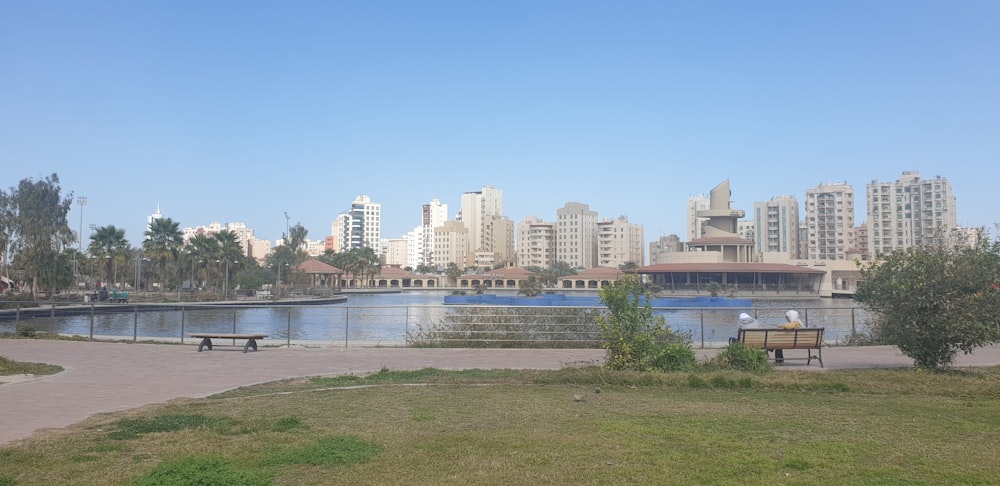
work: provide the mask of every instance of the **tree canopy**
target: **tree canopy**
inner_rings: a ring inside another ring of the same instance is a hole
[[[975,348],[1000,340],[1000,242],[991,238],[985,229],[980,229],[972,241],[950,247],[943,246],[894,252],[883,259],[859,265],[862,277],[854,297],[856,301],[866,305],[876,315],[871,329],[875,337],[888,344],[896,345],[921,368],[938,369],[950,366],[958,352],[971,353]]]
[[[67,223],[67,217],[72,201],[72,194],[62,197],[58,175],[54,173],[40,180],[24,179],[0,199],[0,232],[15,265],[23,270],[32,283],[32,293],[36,293],[40,276],[51,289],[65,288],[72,277],[72,269],[68,269],[69,279],[60,273],[67,273],[59,261],[59,254],[76,238]]]

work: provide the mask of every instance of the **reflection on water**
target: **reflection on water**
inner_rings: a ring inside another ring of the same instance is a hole
[[[383,294],[349,294],[347,303],[325,305],[260,307],[213,306],[164,311],[132,312],[35,318],[29,321],[37,330],[67,334],[148,338],[181,338],[191,333],[204,332],[229,333],[267,333],[270,340],[289,341],[320,341],[348,345],[400,345],[406,341],[407,334],[439,324],[453,307],[443,305],[444,291],[426,291]],[[736,322],[739,312],[750,312],[765,326],[783,323],[785,309],[797,309],[809,327],[825,327],[825,340],[830,343],[841,342],[856,332],[867,332],[867,314],[850,300],[808,299],[754,301],[752,308],[682,309],[656,309],[674,330],[691,332],[694,346],[718,346],[736,334]],[[2,325],[13,327],[13,323],[7,322]]]

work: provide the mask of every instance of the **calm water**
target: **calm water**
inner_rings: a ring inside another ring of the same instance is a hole
[[[417,291],[386,294],[348,294],[347,303],[316,306],[285,306],[250,308],[241,306],[201,308],[172,311],[131,312],[74,316],[38,317],[29,321],[37,330],[67,334],[147,338],[179,338],[196,332],[259,332],[269,334],[271,341],[309,341],[315,344],[374,345],[400,345],[405,343],[407,335],[440,324],[448,313],[460,307],[442,305],[446,291]],[[695,346],[718,346],[736,334],[736,318],[741,311],[755,315],[765,326],[783,322],[786,309],[797,309],[810,327],[825,327],[825,339],[832,343],[841,341],[855,332],[866,332],[866,314],[849,300],[815,298],[807,300],[755,300],[751,309],[726,308],[712,309],[656,309],[674,330],[691,332]],[[0,331],[13,331],[14,322],[0,323]]]

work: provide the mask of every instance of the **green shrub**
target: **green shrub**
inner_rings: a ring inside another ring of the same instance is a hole
[[[16,334],[21,337],[33,338],[36,336],[37,330],[33,325],[29,324],[25,324],[17,324],[16,329]]]
[[[739,343],[730,343],[724,350],[708,362],[708,366],[720,369],[728,369],[752,372],[765,372],[772,368],[769,362],[767,353],[762,349],[752,348],[748,348]]]
[[[685,362],[683,357],[686,353],[674,345],[689,347],[690,338],[688,334],[674,332],[667,324],[663,316],[654,315],[650,301],[650,294],[636,275],[626,275],[602,290],[600,294],[602,302],[608,307],[608,315],[598,317],[598,325],[603,337],[602,345],[608,352],[606,368],[618,370],[647,371],[653,369],[660,369],[660,365],[672,366]]]
[[[650,362],[650,367],[654,369],[666,371],[687,371],[695,368],[697,364],[696,356],[690,346],[682,343],[664,343],[657,347],[655,354]]]

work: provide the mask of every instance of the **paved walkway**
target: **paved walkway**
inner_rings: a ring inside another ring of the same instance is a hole
[[[19,361],[57,364],[66,368],[63,373],[0,384],[0,444],[13,442],[47,428],[61,428],[82,421],[92,414],[119,411],[182,397],[199,398],[238,387],[293,377],[375,372],[383,368],[395,370],[426,368],[454,369],[473,368],[550,369],[603,362],[603,350],[453,349],[386,348],[263,348],[258,352],[242,353],[242,347],[218,346],[214,350],[197,353],[197,345],[137,344],[42,340],[0,340],[0,356]],[[873,347],[830,347],[823,350],[825,369],[903,367],[912,366],[912,360],[900,354],[896,347],[877,346]],[[957,366],[979,366],[1000,365],[1000,344],[958,358]],[[781,369],[820,370],[819,365],[788,361]],[[710,356],[719,350],[695,350],[699,357]],[[793,358],[794,350],[785,355]]]

